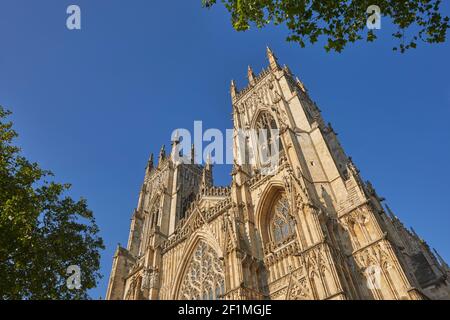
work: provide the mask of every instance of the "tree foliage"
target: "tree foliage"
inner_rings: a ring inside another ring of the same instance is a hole
[[[98,235],[99,230],[85,200],[76,201],[64,194],[69,190],[70,185],[53,182],[51,172],[44,170],[21,155],[20,149],[12,143],[17,135],[7,117],[11,113],[0,106],[0,276],[0,299],[86,299],[88,290],[95,287],[99,278],[100,250],[104,248],[103,241]],[[79,265],[81,272],[81,288],[69,290],[66,284],[67,268],[71,265]]]
[[[261,28],[270,23],[277,25],[285,24],[290,32],[286,40],[298,43],[303,47],[308,43],[315,43],[322,37],[326,39],[325,50],[341,52],[347,44],[362,40],[373,41],[377,39],[376,30],[369,30],[365,25],[370,15],[366,9],[371,5],[376,5],[380,8],[382,19],[387,18],[392,22],[396,29],[392,36],[397,39],[398,44],[393,49],[403,53],[408,49],[416,47],[419,41],[427,43],[438,43],[445,42],[447,30],[449,26],[449,18],[440,14],[441,0],[302,0],[221,0],[230,13],[233,26],[237,31],[244,31],[249,29],[251,25]],[[205,7],[212,7],[218,0],[202,0]]]

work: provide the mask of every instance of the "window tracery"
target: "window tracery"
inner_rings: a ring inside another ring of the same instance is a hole
[[[225,292],[224,282],[225,280],[223,263],[219,258],[215,250],[208,245],[205,241],[200,241],[195,250],[189,262],[189,266],[184,276],[179,295],[179,299],[188,300],[212,300],[221,299]]]
[[[275,120],[273,116],[268,112],[264,110],[258,117],[255,123],[255,127],[257,138],[257,142],[256,140],[258,151],[259,149],[260,162],[262,166],[271,165],[271,159],[273,156],[277,156],[279,152],[283,150],[282,143],[278,132],[278,128]]]
[[[280,244],[284,242],[290,238],[295,235],[295,222],[293,218],[290,214],[289,202],[284,194],[277,199],[272,207],[269,228],[272,241],[275,245]]]

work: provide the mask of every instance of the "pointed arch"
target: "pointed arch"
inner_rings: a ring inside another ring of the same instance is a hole
[[[276,118],[268,107],[262,107],[258,109],[253,116],[250,122],[250,127],[255,129],[258,128],[257,124],[260,119],[265,115],[268,115],[271,119],[272,117],[276,129],[278,126],[276,122]]]
[[[256,225],[260,231],[263,243],[267,243],[270,242],[271,237],[269,234],[269,227],[271,216],[271,209],[275,201],[279,195],[285,192],[284,183],[280,180],[273,180],[268,182],[264,189],[262,193],[259,201],[257,205],[255,217]]]
[[[214,260],[218,259],[222,265],[222,269],[223,283],[221,289],[219,286],[220,293],[223,294],[225,289],[224,287],[225,281],[225,268],[223,264],[223,252],[214,236],[208,232],[198,230],[191,238],[187,244],[183,255],[184,259],[176,271],[176,276],[171,294],[172,299],[176,300],[180,299],[180,292],[182,289],[183,283],[191,265],[194,256],[198,251],[200,247],[206,245],[208,252]],[[212,297],[217,297],[217,284],[214,288],[212,285],[206,299],[209,299],[211,293]],[[213,270],[217,273],[220,273],[219,267],[216,265]],[[217,264],[218,262],[213,260]]]
[[[280,136],[279,128],[280,128],[277,118],[269,108],[265,107],[258,109],[253,116],[250,123],[249,140],[245,142],[249,144],[245,148],[251,148],[252,152],[252,159],[261,169],[264,168],[271,170],[270,168],[277,164],[279,159],[279,154],[284,149],[282,140]]]

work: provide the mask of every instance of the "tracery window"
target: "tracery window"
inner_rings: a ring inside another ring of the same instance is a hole
[[[260,158],[260,164],[263,166],[267,165],[272,164],[270,161],[273,156],[278,156],[278,152],[283,151],[282,143],[278,131],[276,122],[273,116],[269,112],[265,111],[260,114],[255,124],[255,128],[257,136],[257,141],[256,141],[259,152]]]
[[[258,142],[263,141],[262,139],[261,141],[261,135],[262,133],[266,134],[267,142],[270,150],[275,139],[279,138],[273,136],[273,131],[271,130],[276,130],[277,128],[276,122],[269,112],[262,112],[259,116],[256,122],[255,127],[257,131],[258,138]]]
[[[289,211],[289,202],[284,194],[277,199],[272,207],[270,222],[270,231],[272,240],[274,244],[278,244],[282,243],[295,235],[295,222]]]
[[[276,129],[277,127],[276,123],[274,119],[269,112],[262,112],[259,116],[256,122],[256,129]]]
[[[181,287],[179,295],[179,299],[186,300],[212,300],[221,299],[225,292],[224,281],[224,268],[223,263],[219,258],[215,250],[209,246],[206,242],[200,241],[195,250],[188,265]]]

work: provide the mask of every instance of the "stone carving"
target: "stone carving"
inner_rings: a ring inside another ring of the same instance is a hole
[[[179,295],[179,299],[194,300],[209,300],[222,298],[225,291],[225,280],[223,262],[218,257],[217,253],[204,241],[200,241],[196,248],[188,265],[181,287]]]
[[[290,208],[288,200],[286,195],[282,195],[275,203],[271,212],[270,227],[271,237],[274,245],[279,245],[283,243],[287,240],[291,238],[295,235],[295,222],[290,212]]]
[[[307,278],[305,277],[299,279],[294,275],[293,274],[292,282],[290,286],[290,290],[288,292],[287,300],[309,300],[313,299],[313,298],[310,287],[309,286]]]

